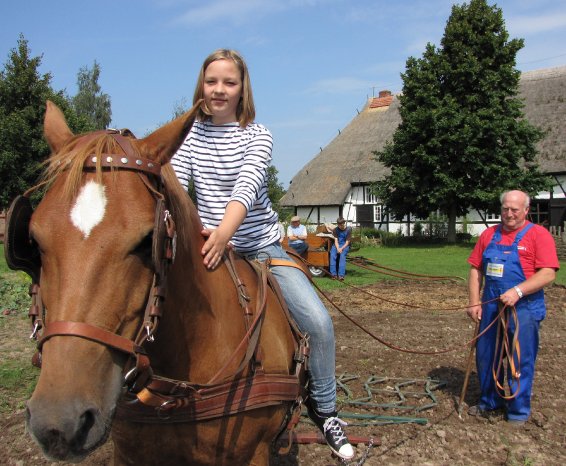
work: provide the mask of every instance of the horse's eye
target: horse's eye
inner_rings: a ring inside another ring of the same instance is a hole
[[[153,232],[148,233],[142,240],[135,248],[132,252],[132,254],[139,256],[145,261],[151,259],[153,239]]]

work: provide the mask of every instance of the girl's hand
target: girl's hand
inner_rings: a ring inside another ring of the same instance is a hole
[[[218,229],[204,229],[200,232],[206,239],[201,252],[204,264],[207,269],[212,270],[220,264],[229,240],[229,238],[223,238]]]

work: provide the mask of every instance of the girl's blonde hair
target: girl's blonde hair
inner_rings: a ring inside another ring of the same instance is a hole
[[[212,62],[223,59],[228,60],[232,60],[240,71],[242,84],[242,94],[236,110],[236,117],[241,127],[244,127],[255,120],[255,108],[249,74],[247,66],[242,56],[236,50],[220,49],[214,52],[207,57],[204,62],[199,73],[193,99],[193,105],[197,103],[200,99],[204,99],[204,77],[206,69]],[[211,113],[206,106],[204,102],[196,115],[197,119],[203,121],[210,118]]]

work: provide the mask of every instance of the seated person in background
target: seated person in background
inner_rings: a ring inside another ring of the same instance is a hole
[[[330,253],[330,272],[333,279],[343,280],[346,273],[346,257],[350,248],[351,238],[351,228],[346,226],[346,222],[344,218],[340,217],[337,220],[337,227],[333,230],[334,241]]]
[[[304,252],[308,249],[308,243],[306,242],[307,236],[307,231],[305,226],[300,223],[300,216],[293,216],[291,219],[291,223],[287,229],[288,245],[294,249],[298,254],[302,254]]]

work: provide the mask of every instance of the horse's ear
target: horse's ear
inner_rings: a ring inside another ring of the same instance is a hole
[[[199,108],[202,102],[199,101],[187,112],[179,117],[158,129],[144,139],[131,141],[137,146],[141,156],[154,160],[163,164],[169,161],[184,141],[192,126]]]
[[[74,136],[72,132],[69,128],[65,119],[64,115],[57,105],[47,99],[46,106],[46,111],[44,121],[44,135],[49,145],[53,152],[58,152],[70,138]]]

